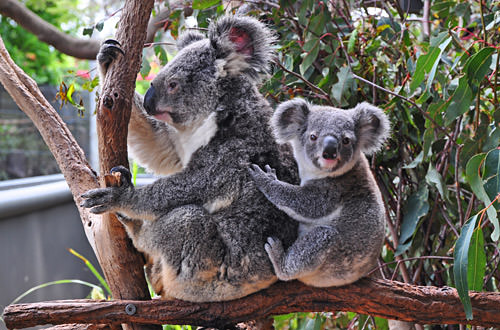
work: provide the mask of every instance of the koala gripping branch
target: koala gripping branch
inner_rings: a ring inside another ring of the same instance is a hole
[[[447,287],[416,286],[393,281],[383,280],[362,279],[356,283],[342,287],[320,288],[309,287],[298,282],[280,282],[266,289],[244,298],[227,302],[197,304],[176,300],[129,301],[125,300],[109,301],[73,300],[28,304],[11,305],[5,309],[4,318],[8,328],[20,328],[46,324],[78,323],[83,324],[149,323],[160,324],[188,324],[221,328],[229,324],[293,312],[328,311],[351,311],[391,319],[396,319],[423,324],[468,324],[488,327],[500,325],[500,293],[480,293],[476,292],[470,293],[473,308],[474,320],[466,321],[461,302],[455,289]]]

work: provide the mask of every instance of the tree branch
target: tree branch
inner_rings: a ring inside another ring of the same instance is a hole
[[[102,84],[101,96],[97,108],[97,132],[99,144],[100,174],[100,180],[101,186],[105,187],[104,174],[109,173],[110,169],[119,165],[128,166],[127,147],[127,132],[135,86],[135,79],[140,67],[147,26],[155,0],[130,0],[125,3],[118,25],[116,38],[121,44],[125,55],[117,58],[110,67]],[[150,294],[146,282],[143,269],[144,261],[142,255],[137,252],[122,225],[114,215],[108,213],[103,215],[101,221],[96,224],[96,249],[98,260],[115,299],[136,299],[143,300],[150,299]],[[135,324],[123,326],[126,329],[145,329],[146,327]]]
[[[44,97],[33,80],[22,71],[12,60],[5,47],[2,39],[0,37],[0,81],[19,107],[32,121],[40,132],[42,137],[57,161],[58,165],[66,180],[77,206],[82,202],[80,195],[86,191],[98,187],[97,177],[86,160],[84,153],[57,112]],[[95,251],[95,242],[92,224],[98,221],[100,217],[92,214],[85,209],[79,208],[80,214],[88,240]]]
[[[101,40],[77,38],[63,32],[41,18],[29,9],[22,3],[16,0],[2,0],[0,3],[0,14],[13,20],[28,31],[34,34],[39,40],[52,46],[59,51],[67,55],[82,59],[95,60],[101,43]],[[176,1],[164,8],[155,16],[151,18],[148,24],[146,40],[147,44],[153,42],[155,33],[163,26],[162,22],[170,16],[171,11],[182,7],[181,1]]]
[[[30,10],[23,4],[16,0],[2,0],[0,3],[0,14],[11,18],[24,28],[38,37],[39,40],[51,45],[62,53],[82,59],[95,59],[100,46],[100,42],[96,40],[75,38],[61,31],[41,18]]]
[[[349,311],[392,319],[429,324],[466,324],[486,326],[498,326],[500,322],[500,294],[491,292],[479,293],[470,293],[473,308],[474,320],[466,321],[462,305],[455,289],[447,287],[416,286],[387,280],[362,279],[356,283],[342,287],[322,288],[313,288],[296,281],[287,283],[279,282],[269,288],[238,300],[226,302],[196,304],[178,300],[128,301],[102,301],[80,300],[58,301],[30,304],[11,305],[5,309],[4,318],[8,328],[21,328],[50,323],[59,324],[71,322],[84,323],[108,323],[135,322],[163,324],[187,324],[220,328],[228,324],[233,324],[247,320],[294,312],[327,311]]]

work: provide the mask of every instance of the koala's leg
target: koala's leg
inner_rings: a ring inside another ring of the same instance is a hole
[[[245,264],[245,258],[232,258],[232,250],[240,248],[238,237],[229,242],[222,237],[217,219],[201,207],[194,205],[186,205],[175,209],[153,222],[145,222],[143,234],[140,241],[141,248],[148,251],[149,260],[154,264],[148,267],[149,277],[155,284],[155,289],[161,288],[162,299],[172,297],[189,301],[221,301],[239,298],[268,286],[276,280],[269,271],[267,278],[261,279],[251,279],[250,272],[242,270],[246,266],[254,266]]]
[[[280,241],[269,237],[268,242],[265,246],[272,263],[278,279],[285,281],[311,276],[324,264],[327,259],[331,244],[335,244],[334,239],[337,234],[334,229],[327,227],[316,227],[307,233],[298,237],[296,241],[292,244],[286,252],[284,250]]]

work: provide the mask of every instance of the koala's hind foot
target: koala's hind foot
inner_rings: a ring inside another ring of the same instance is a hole
[[[125,55],[124,51],[121,48],[121,44],[117,41],[113,39],[109,39],[104,41],[102,45],[97,56],[97,60],[99,65],[101,76],[105,75],[111,64],[117,57],[121,55]]]
[[[303,281],[303,279],[309,279],[317,273],[321,276],[325,276],[320,271],[327,258],[330,254],[330,246],[336,243],[334,239],[335,233],[333,229],[326,227],[316,227],[306,233],[300,236],[285,253],[281,242],[275,238],[268,238],[265,248],[269,256],[278,279],[285,281],[296,279]]]

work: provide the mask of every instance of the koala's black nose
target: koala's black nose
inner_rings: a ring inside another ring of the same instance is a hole
[[[338,148],[338,141],[335,137],[329,136],[327,136],[323,141],[323,152],[322,157],[325,159],[335,159],[337,158]]]
[[[143,104],[145,109],[147,113],[151,115],[155,114],[156,110],[155,101],[155,89],[153,85],[151,85],[149,89],[147,91],[144,97],[144,101]]]

